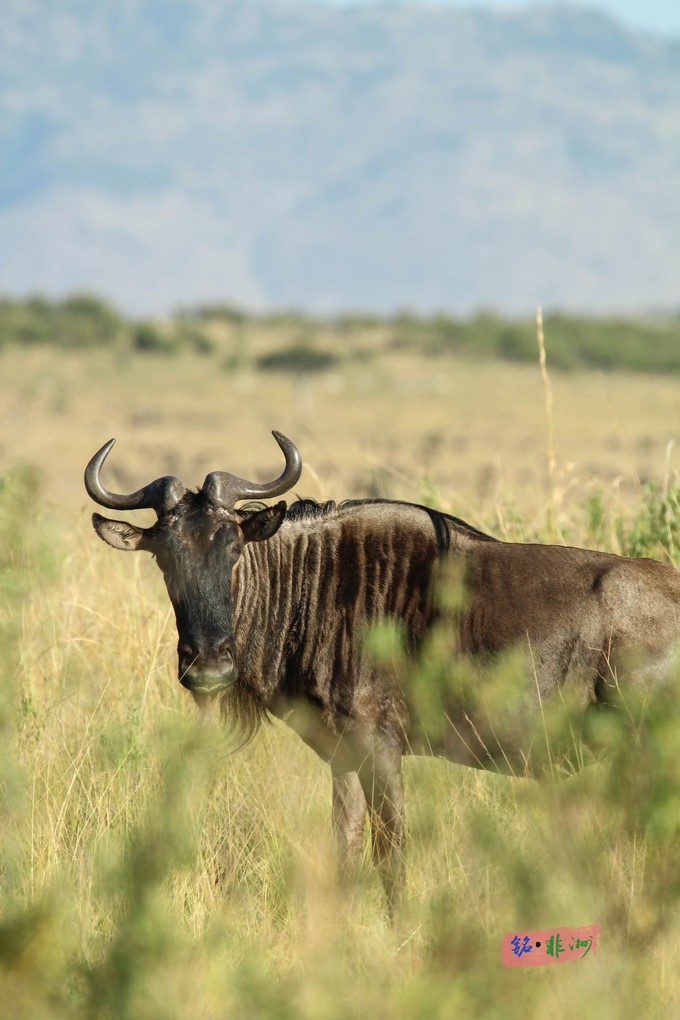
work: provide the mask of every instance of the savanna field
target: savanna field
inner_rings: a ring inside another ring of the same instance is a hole
[[[289,316],[256,321],[224,309],[158,324],[128,324],[97,311],[59,323],[49,308],[4,303],[0,322],[0,633],[5,681],[0,713],[1,817],[0,1015],[22,1020],[222,1018],[648,1018],[680,1016],[680,678],[652,700],[630,703],[594,733],[599,759],[574,775],[557,760],[544,783],[479,773],[436,760],[406,760],[408,903],[396,929],[389,927],[367,840],[362,871],[352,896],[336,884],[330,826],[331,773],[283,724],[267,725],[245,750],[229,754],[228,735],[215,718],[201,718],[176,677],[176,625],[159,570],[148,557],[113,553],[94,534],[81,474],[91,454],[113,435],[118,440],[104,471],[110,488],[126,492],[168,472],[195,486],[216,468],[260,480],[280,473],[280,454],[269,432],[279,429],[297,443],[305,463],[297,494],[320,499],[381,495],[434,505],[502,538],[562,542],[680,562],[679,377],[671,352],[680,348],[658,324],[621,325],[623,358],[617,366],[615,327],[598,346],[583,344],[589,324],[545,318],[547,373],[541,372],[533,323],[504,325],[493,344],[449,324],[355,319],[325,325]],[[595,924],[603,927],[597,952],[579,961],[534,968],[503,968],[499,948],[506,932]],[[545,726],[547,750],[566,735]],[[572,757],[592,763],[590,752],[576,745]]]

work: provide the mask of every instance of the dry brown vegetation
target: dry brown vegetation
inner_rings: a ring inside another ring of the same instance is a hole
[[[437,761],[411,761],[406,766],[409,832],[409,906],[397,933],[387,926],[378,882],[367,863],[358,891],[349,904],[333,880],[329,826],[330,780],[325,767],[283,725],[268,726],[250,749],[229,757],[220,729],[210,719],[200,726],[175,676],[174,625],[158,571],[142,557],[113,554],[93,534],[81,474],[88,457],[112,434],[120,440],[106,467],[112,487],[135,486],[169,470],[196,485],[215,467],[266,477],[280,462],[269,429],[278,427],[297,442],[306,465],[298,492],[320,498],[381,494],[433,503],[499,534],[545,537],[548,506],[554,497],[561,534],[578,543],[592,542],[593,520],[581,505],[597,489],[607,513],[599,544],[617,548],[616,518],[636,513],[644,479],[674,480],[677,460],[669,444],[680,428],[677,384],[657,377],[552,374],[557,462],[553,494],[547,482],[545,397],[537,367],[446,360],[442,366],[405,351],[374,363],[302,378],[226,370],[218,355],[122,358],[114,353],[6,349],[1,358],[0,472],[31,463],[40,477],[40,515],[31,513],[32,479],[18,474],[3,490],[0,604],[8,675],[1,719],[3,916],[0,926],[0,998],[17,1018],[380,1017],[644,1017],[677,1015],[680,993],[674,960],[680,945],[678,859],[680,741],[669,705],[635,714],[621,744],[613,742],[608,761],[564,782],[541,785],[466,771]],[[602,943],[597,958],[529,972],[502,969],[499,942],[509,929],[602,923]]]
[[[84,465],[94,449],[113,434],[120,442],[109,462],[115,482],[135,484],[152,475],[174,470],[189,484],[200,484],[206,472],[216,467],[265,476],[277,462],[278,451],[269,433],[275,427],[294,437],[306,463],[298,493],[319,498],[381,494],[414,500],[437,499],[447,510],[478,524],[503,532],[502,508],[514,506],[535,530],[542,529],[548,489],[546,463],[547,426],[541,378],[536,366],[446,359],[435,362],[408,351],[394,351],[367,366],[356,364],[316,375],[280,375],[226,368],[219,354],[133,357],[109,352],[8,348],[2,354],[2,404],[0,410],[1,468],[28,462],[45,474],[45,499],[68,520],[87,503],[80,479]],[[662,481],[668,470],[667,445],[677,432],[680,405],[676,380],[655,376],[589,372],[553,376],[558,498],[567,522],[575,506],[595,487],[620,506],[634,501],[644,480]]]

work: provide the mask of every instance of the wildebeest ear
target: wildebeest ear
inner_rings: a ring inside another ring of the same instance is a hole
[[[241,529],[245,542],[261,541],[269,538],[274,535],[281,525],[285,517],[287,506],[286,501],[281,501],[274,505],[257,512],[240,523]]]
[[[98,535],[108,544],[117,549],[125,551],[134,551],[144,548],[145,529],[131,525],[126,522],[104,518],[95,512],[92,516],[93,526]]]

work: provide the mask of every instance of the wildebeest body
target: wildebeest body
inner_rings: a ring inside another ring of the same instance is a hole
[[[611,701],[621,686],[648,684],[662,674],[680,639],[680,574],[669,565],[580,549],[500,542],[457,519],[425,507],[384,500],[349,501],[340,505],[310,502],[235,510],[234,502],[267,489],[221,473],[210,474],[199,493],[187,492],[176,478],[161,479],[127,498],[104,491],[97,475],[111,443],[94,457],[86,473],[87,490],[103,505],[129,509],[151,504],[158,510],[158,523],[148,530],[93,515],[99,535],[117,548],[153,551],[162,570],[177,619],[180,679],[198,701],[220,698],[223,710],[251,734],[267,712],[285,719],[330,764],[333,774],[333,813],[341,860],[346,868],[361,850],[366,811],[371,815],[374,853],[391,905],[398,900],[403,881],[401,849],[404,837],[402,755],[422,751],[444,754],[457,763],[524,773],[530,770],[536,722],[558,694],[583,710]],[[435,694],[436,720],[423,707],[424,692],[408,662],[428,652],[429,636],[444,634],[449,659]],[[389,665],[368,653],[365,638],[372,624],[396,622],[404,637],[404,657]],[[507,699],[487,701],[486,690],[496,657],[506,651],[520,656],[522,671]],[[286,455],[286,472],[263,495],[278,495],[298,479],[299,455],[288,439],[276,436]],[[463,662],[469,666],[462,685],[447,682]],[[462,584],[462,597],[446,600],[454,584]]]
[[[377,620],[401,620],[411,648],[416,648],[433,620],[433,588],[439,566],[437,539],[426,515],[403,505],[358,505],[324,510],[308,505],[292,508],[276,536],[268,542],[247,546],[233,573],[234,628],[240,677],[271,700],[302,697],[323,708],[323,715],[332,726],[335,715],[348,719],[354,715],[367,628]]]
[[[233,611],[239,680],[271,711],[282,716],[303,704],[315,711],[306,717],[305,737],[321,752],[351,738],[354,730],[393,728],[407,754],[411,748],[411,728],[419,706],[410,702],[408,682],[402,686],[365,658],[364,640],[368,626],[387,619],[401,622],[410,652],[415,655],[439,612],[437,588],[450,558],[461,563],[466,600],[448,622],[453,631],[452,650],[479,660],[513,648],[525,648],[531,669],[526,682],[526,700],[537,707],[572,680],[584,707],[609,700],[623,670],[638,659],[632,682],[652,677],[680,636],[680,576],[674,568],[651,560],[632,559],[582,549],[498,542],[452,517],[408,503],[365,501],[317,507],[311,504],[294,506],[272,540],[247,546],[233,573]],[[446,755],[466,765],[494,767],[482,748],[472,750],[449,739]],[[520,770],[528,764],[523,749],[502,741],[504,762],[515,757]],[[463,717],[449,721],[452,729],[468,725]],[[315,732],[316,717],[328,732]]]

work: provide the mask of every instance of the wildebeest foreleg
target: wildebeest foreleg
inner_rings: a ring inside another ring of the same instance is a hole
[[[359,775],[370,812],[371,821],[373,857],[380,874],[386,894],[390,918],[394,921],[403,897],[404,881],[403,847],[405,834],[404,813],[404,796],[401,769],[401,751],[381,751],[375,753],[362,764]]]
[[[349,772],[337,773],[333,771],[333,822],[336,844],[340,877],[343,882],[353,878],[362,852],[364,828],[368,809],[363,789],[357,772]]]

